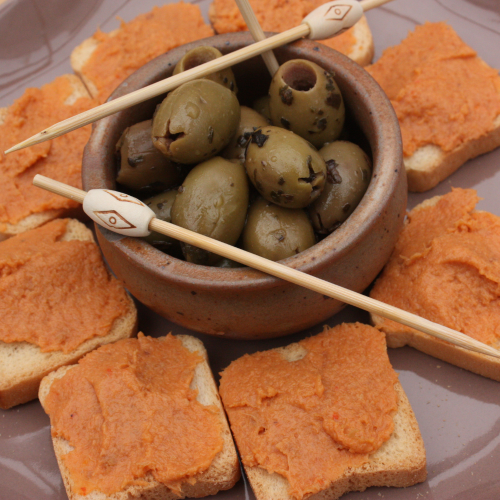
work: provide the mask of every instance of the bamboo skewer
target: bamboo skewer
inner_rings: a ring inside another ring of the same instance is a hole
[[[266,37],[262,28],[248,0],[235,0],[247,26],[255,41],[260,41],[265,39]],[[270,73],[272,78],[279,68],[279,64],[273,52],[269,51],[262,54],[262,57]]]
[[[310,31],[309,25],[302,24],[292,29],[218,58],[190,69],[141,89],[108,102],[60,122],[31,137],[6,151],[6,154],[55,138],[120,111],[172,90],[189,81],[203,77],[239,63],[269,50],[294,41],[307,35]]]
[[[172,90],[183,84],[237,64],[248,59],[304,37],[315,39],[329,38],[353,25],[363,12],[393,0],[364,0],[360,2],[349,0],[338,0],[324,4],[308,15],[300,25],[284,32],[265,39],[206,63],[108,102],[51,126],[7,150],[6,154],[55,138],[137,104]],[[336,4],[345,8],[349,3],[354,21],[349,25],[351,13],[333,23],[331,10],[335,11]]]
[[[158,232],[219,255],[314,291],[418,330],[466,349],[495,357],[500,359],[500,351],[495,349],[464,334],[420,317],[416,315],[331,283],[276,262],[274,262],[243,250],[150,216],[146,215],[145,225],[146,230]],[[83,191],[43,176],[37,174],[32,181],[34,185],[81,203],[92,193],[102,193],[111,194],[106,190],[91,190],[88,194]],[[137,212],[141,210],[137,204],[145,206],[138,200],[134,200],[139,203],[121,203],[128,209]],[[134,199],[129,196],[114,192],[113,198],[121,196],[129,201]],[[94,217],[87,209],[87,214],[102,225],[102,221]],[[122,229],[119,234],[127,234]]]

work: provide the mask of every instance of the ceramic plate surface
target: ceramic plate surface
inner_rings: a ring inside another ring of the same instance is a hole
[[[346,500],[377,500],[384,499],[413,500],[498,500],[500,496],[500,384],[473,374],[406,347],[389,350],[389,356],[414,409],[426,445],[429,475],[426,482],[407,489],[371,488],[361,493],[351,493],[341,497]],[[71,70],[68,57],[74,47],[93,34],[97,27],[109,32],[119,26],[118,16],[127,21],[153,7],[157,2],[150,0],[0,0],[0,107],[8,106],[29,86],[40,86]],[[49,421],[37,400],[7,411],[0,410],[0,500],[63,500],[67,498],[52,449]],[[385,48],[399,43],[415,25],[428,21],[447,21],[470,46],[492,67],[500,68],[500,0],[396,0],[390,4],[369,12],[367,17],[374,36],[377,60]],[[451,187],[475,188],[483,199],[477,207],[500,216],[500,148],[469,162],[430,192],[409,195],[409,209],[429,197],[447,193]],[[195,334],[204,341],[215,373],[243,354],[285,345],[321,331],[322,324],[314,328],[289,337],[256,342],[232,341]],[[167,321],[139,304],[139,326],[148,335],[193,333]],[[326,323],[332,326],[344,321],[368,322],[368,314],[353,308],[347,308]],[[218,500],[254,499],[250,489],[242,479],[234,489],[215,495]],[[202,0],[199,5],[206,20],[210,0]]]

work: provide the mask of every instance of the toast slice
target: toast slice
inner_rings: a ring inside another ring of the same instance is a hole
[[[126,314],[115,320],[108,334],[103,337],[96,337],[86,340],[71,352],[55,351],[43,352],[37,345],[26,342],[6,342],[0,341],[0,408],[7,409],[37,398],[40,382],[46,375],[62,366],[74,364],[85,354],[102,345],[135,335],[137,328],[137,311],[131,298],[126,294],[128,302]],[[64,241],[77,240],[94,242],[93,234],[86,226],[75,220],[70,220],[67,225],[66,232],[60,240]],[[43,325],[34,325],[34,328],[43,328]]]
[[[374,45],[372,33],[365,15],[350,29],[354,42],[352,45],[347,45],[346,48],[338,43],[343,34],[326,40],[319,40],[318,42],[342,53],[363,67],[371,64],[374,56]]]
[[[448,177],[469,160],[493,150],[500,146],[500,115],[493,121],[493,128],[487,133],[477,138],[468,141],[448,152],[443,151],[440,147],[431,144],[420,147],[410,156],[403,159],[407,174],[409,190],[415,192],[423,192],[431,189]]]
[[[73,50],[70,60],[72,68],[85,84],[91,96],[101,103],[105,101],[121,82],[146,63],[158,56],[178,46],[214,35],[213,31],[204,21],[198,6],[188,3],[180,2],[153,8],[150,12],[138,16],[129,22],[122,22],[119,28],[109,33],[98,31],[91,37],[83,42]]]
[[[231,434],[209,364],[207,354],[202,342],[194,337],[183,335],[176,336],[190,352],[196,352],[203,357],[203,361],[196,366],[193,380],[190,387],[198,391],[197,399],[203,406],[216,406],[222,427],[223,448],[216,456],[207,470],[182,483],[178,494],[156,480],[149,473],[145,478],[145,486],[131,486],[109,496],[95,490],[89,494],[84,496],[75,493],[72,479],[62,457],[73,449],[67,441],[59,437],[53,437],[53,445],[66,490],[70,500],[125,500],[131,498],[173,500],[189,497],[201,497],[214,494],[221,490],[231,489],[240,477],[240,469],[237,455]],[[54,380],[62,377],[75,367],[63,367],[44,378],[40,386],[39,398],[43,407]],[[168,425],[175,426],[174,420]]]
[[[420,192],[431,189],[454,172],[468,160],[492,150],[500,145],[500,75],[478,57],[475,51],[464,43],[453,29],[445,23],[436,23],[426,23],[420,26],[398,45],[385,50],[381,58],[367,69],[386,92],[394,107],[400,122],[403,140],[404,162],[408,177],[409,190]]]
[[[397,409],[392,417],[394,426],[391,436],[376,451],[370,454],[368,460],[360,466],[347,468],[337,479],[330,483],[321,491],[302,497],[308,500],[334,500],[351,491],[362,491],[371,486],[383,486],[406,487],[424,481],[427,475],[425,448],[414,413],[400,383],[396,380],[394,387],[397,397]],[[290,483],[284,476],[276,472],[271,473],[259,466],[247,466],[242,456],[245,470],[257,500],[297,500],[290,493]],[[286,347],[271,350],[279,353],[281,357],[291,363],[301,359],[308,353],[301,344],[292,344]],[[238,431],[233,427],[230,409],[226,406],[235,438],[238,445]],[[341,325],[354,328],[371,328],[366,325]],[[262,385],[263,394],[270,390],[269,387]],[[224,391],[220,390],[224,404],[226,404]],[[330,331],[332,335],[339,331],[337,327]],[[299,379],[299,371],[294,374]],[[292,468],[291,461],[288,468]]]
[[[394,417],[394,430],[391,438],[370,456],[370,461],[359,468],[349,469],[333,484],[325,490],[309,496],[306,500],[334,500],[349,492],[356,491],[362,491],[371,486],[386,487],[407,487],[424,481],[427,475],[426,468],[426,457],[424,445],[414,413],[401,385],[398,382],[395,386],[398,396],[398,410]],[[254,467],[244,467],[257,500],[293,500],[288,493],[289,483],[284,477],[276,473],[271,474],[262,468]]]
[[[95,105],[81,81],[75,75],[69,74],[60,77],[39,89],[30,89],[9,108],[0,108],[0,179],[4,188],[0,194],[0,241],[9,237],[37,227],[53,219],[60,217],[74,217],[80,219],[87,219],[80,204],[49,193],[32,186],[32,178],[38,173],[49,176],[81,188],[81,163],[84,147],[90,135],[90,126],[84,128],[24,151],[4,155],[3,151],[46,127],[89,108]],[[19,132],[8,135],[20,125]],[[26,116],[30,117],[37,116],[36,121],[31,119],[25,120]]]
[[[321,0],[316,0],[312,2],[307,2],[303,0],[290,0],[284,3],[276,0],[251,0],[251,5],[264,31],[281,32],[299,25],[307,14],[325,2]],[[374,47],[372,35],[366,18],[364,16],[357,24],[346,32],[330,39],[317,41],[344,54],[363,66],[371,63],[374,53]],[[218,34],[248,30],[234,0],[214,0],[209,8],[209,19]]]
[[[457,190],[447,195],[434,197],[424,201],[411,211],[395,250],[386,267],[395,268],[400,265],[399,255],[410,262],[418,254],[429,251],[435,238],[448,234],[463,224],[465,228],[471,224],[466,216],[481,213],[473,211],[475,204],[479,200],[473,190]],[[414,329],[386,319],[375,314],[371,314],[372,324],[385,333],[388,347],[397,348],[407,345],[446,362],[500,382],[500,360],[456,346]],[[427,225],[424,238],[414,236],[415,232],[410,232],[411,218],[429,211],[429,216],[435,220],[434,225]],[[390,283],[392,272],[383,270],[370,294],[373,298],[384,300],[381,289]],[[439,322],[439,318],[434,318],[430,310],[420,306],[421,298],[410,292],[415,307],[420,307],[416,313],[425,317],[431,315],[429,319]],[[446,326],[468,333],[463,325],[450,323]],[[492,336],[490,345],[500,350],[500,339]],[[478,302],[476,307],[478,319],[484,314],[485,309]],[[477,296],[470,290],[467,299],[471,301]],[[400,295],[405,296],[405,284],[400,285]],[[496,327],[491,316],[489,320],[492,331]],[[490,277],[487,279],[494,281],[494,275],[482,270]],[[482,247],[491,243],[482,238]],[[452,297],[452,300],[460,301],[460,297]],[[486,308],[494,314],[491,307]],[[437,305],[439,311],[443,306]]]

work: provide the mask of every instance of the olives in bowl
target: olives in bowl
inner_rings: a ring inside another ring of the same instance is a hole
[[[343,307],[342,303],[246,267],[235,268],[200,265],[180,259],[160,251],[142,239],[126,238],[98,226],[96,233],[103,252],[111,268],[136,298],[161,315],[190,329],[230,338],[259,338],[274,337],[302,330],[323,321]],[[356,291],[363,291],[380,271],[389,257],[403,222],[406,205],[406,182],[398,123],[389,101],[375,82],[363,69],[339,53],[311,41],[304,40],[274,51],[280,63],[300,59],[311,61],[335,76],[335,83],[341,92],[346,114],[356,124],[369,147],[367,151],[372,161],[372,173],[368,187],[358,206],[339,228],[308,248],[281,261],[285,264]],[[165,95],[101,120],[94,128],[83,160],[83,183],[85,188],[116,188],[115,146],[125,128],[150,118]],[[212,45],[225,54],[252,43],[251,37],[244,32],[205,39],[173,50],[149,63],[132,75],[111,97],[117,97],[170,76],[176,64],[188,50],[203,45]],[[268,93],[271,80],[261,58],[253,58],[232,68],[239,89],[238,96],[240,105],[251,106],[254,101]]]
[[[158,107],[154,114],[151,133],[153,145],[169,159],[177,163],[186,164],[198,163],[216,154],[228,145],[236,131],[240,121],[240,106],[234,93],[222,85],[206,79],[201,79],[188,82],[171,92]]]

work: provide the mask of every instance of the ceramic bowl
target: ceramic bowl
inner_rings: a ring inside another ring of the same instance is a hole
[[[101,227],[96,227],[97,237],[104,255],[113,271],[137,299],[164,317],[189,329],[229,338],[248,339],[268,338],[294,333],[324,321],[344,306],[338,301],[248,268],[224,269],[193,264],[175,258],[161,252],[140,239],[120,236]],[[373,161],[373,175],[366,194],[354,212],[340,228],[306,251],[282,261],[286,265],[361,293],[375,278],[389,258],[404,218],[407,195],[406,175],[402,163],[402,148],[398,121],[387,97],[366,71],[346,57],[329,48],[311,41],[304,40],[275,50],[279,62],[300,58],[310,60],[333,73],[344,98],[349,118],[359,126],[370,148]],[[151,117],[155,108],[164,95],[101,120],[95,125],[83,159],[83,189],[101,188],[116,189],[115,145],[125,127]],[[213,45],[224,54],[240,49],[252,42],[247,32],[217,36],[179,47],[157,58],[138,70],[116,89],[112,97],[117,97],[170,76],[178,60],[189,50],[198,45]],[[239,88],[238,96],[244,105],[267,92],[270,78],[260,56],[233,67]]]

